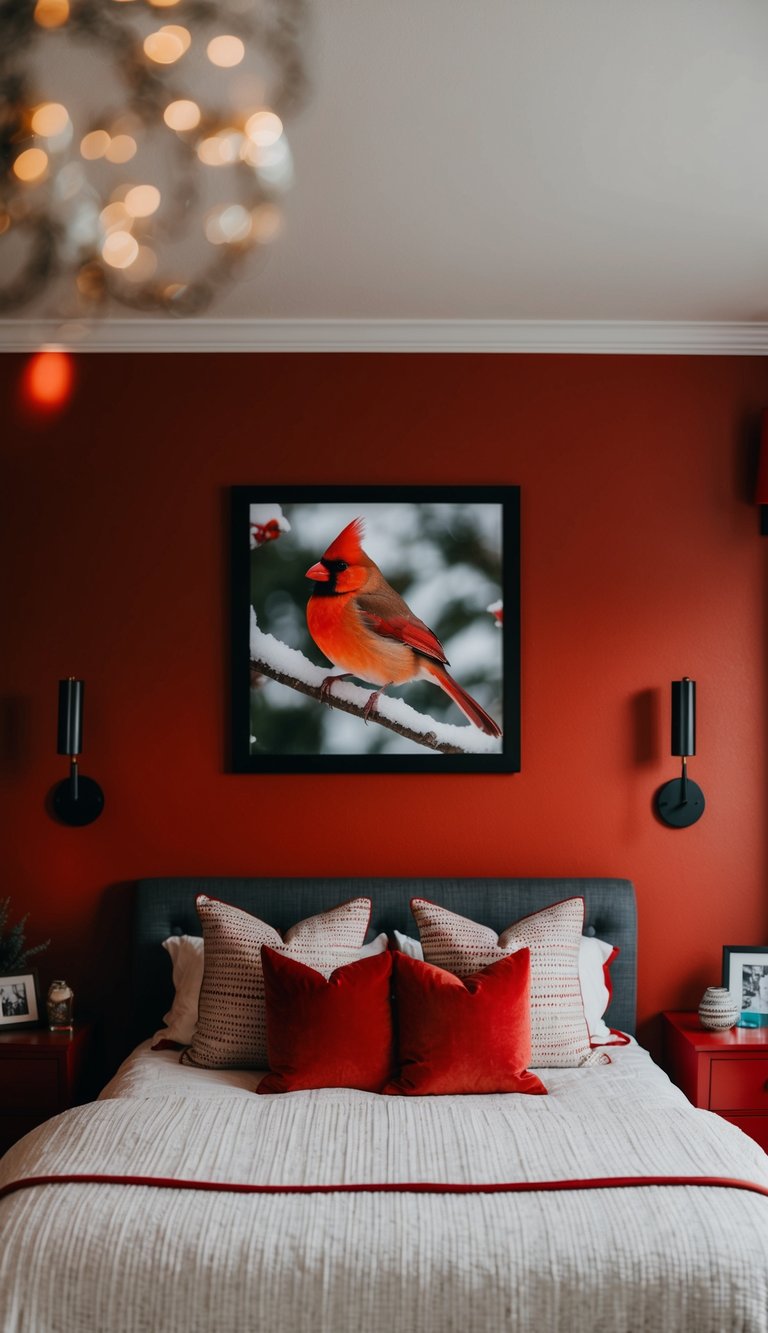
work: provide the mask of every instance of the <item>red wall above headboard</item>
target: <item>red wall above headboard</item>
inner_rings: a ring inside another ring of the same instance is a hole
[[[693,1006],[707,984],[719,982],[722,943],[765,943],[768,936],[766,729],[766,559],[749,488],[750,454],[768,393],[763,359],[456,355],[194,355],[81,356],[73,401],[60,415],[30,422],[16,407],[24,358],[6,355],[0,363],[4,452],[2,720],[0,757],[3,866],[0,895],[11,894],[16,912],[30,910],[29,942],[50,933],[55,943],[39,961],[42,982],[60,973],[72,980],[86,1008],[113,1002],[128,925],[126,884],[140,876],[173,874],[616,874],[636,881],[640,916],[639,1007],[641,1021],[664,1007]],[[228,645],[226,487],[262,481],[295,483],[518,483],[522,488],[523,772],[507,776],[233,776],[224,767]],[[71,673],[87,680],[83,769],[105,788],[106,813],[88,829],[63,828],[44,811],[45,796],[67,767],[55,754],[56,680]],[[669,681],[687,674],[698,680],[698,754],[689,767],[708,799],[704,819],[687,831],[666,829],[651,813],[654,789],[679,771],[669,752]]]

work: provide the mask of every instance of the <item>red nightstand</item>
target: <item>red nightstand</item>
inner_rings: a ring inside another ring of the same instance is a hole
[[[18,1029],[0,1033],[0,1155],[18,1139],[45,1120],[75,1104],[81,1089],[83,1072],[92,1029],[89,1024],[76,1026],[73,1033],[50,1032],[46,1029]]]
[[[714,1111],[740,1128],[768,1152],[768,1028],[713,1031],[703,1028],[696,1013],[669,1012],[664,1014],[664,1064],[669,1075],[695,1106]]]

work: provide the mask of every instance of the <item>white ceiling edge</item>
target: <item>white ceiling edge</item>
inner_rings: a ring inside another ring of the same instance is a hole
[[[247,352],[470,353],[608,354],[768,356],[768,323],[669,321],[439,320],[277,319],[107,319],[90,324],[52,320],[0,320],[0,352],[28,352],[55,345],[79,352]]]

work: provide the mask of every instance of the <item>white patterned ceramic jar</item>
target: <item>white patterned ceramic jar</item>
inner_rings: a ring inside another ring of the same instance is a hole
[[[709,987],[704,993],[699,1006],[698,1013],[702,1026],[708,1029],[717,1030],[725,1030],[734,1027],[739,1017],[739,1008],[731,993],[724,987]]]
[[[65,980],[54,980],[49,987],[46,1004],[49,1030],[53,1032],[72,1032],[74,1027],[73,1020],[73,1008],[74,994],[71,988]]]

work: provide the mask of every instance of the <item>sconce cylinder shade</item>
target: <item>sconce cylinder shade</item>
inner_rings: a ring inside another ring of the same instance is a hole
[[[760,529],[761,535],[768,535],[768,410],[763,412],[755,500],[760,508]]]
[[[79,755],[82,748],[82,737],[84,681],[71,678],[59,681],[57,754],[70,756]]]
[[[686,677],[679,681],[672,681],[671,686],[671,754],[677,756],[691,756],[696,754],[696,682]]]

